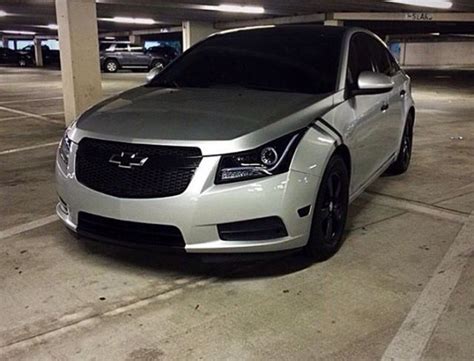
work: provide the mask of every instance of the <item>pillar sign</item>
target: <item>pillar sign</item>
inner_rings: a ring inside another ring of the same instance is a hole
[[[66,126],[75,120],[82,112],[102,99],[101,75],[100,70],[96,4],[95,0],[56,0],[56,10],[59,39],[65,115]]]

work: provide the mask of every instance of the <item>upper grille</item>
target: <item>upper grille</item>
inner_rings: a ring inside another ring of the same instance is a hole
[[[121,198],[154,198],[174,196],[183,193],[191,181],[196,169],[199,165],[202,158],[200,148],[147,145],[116,142],[89,138],[85,138],[80,141],[76,155],[76,176],[79,182],[96,191]],[[123,153],[135,154],[139,156],[148,158],[142,166],[134,166],[130,168],[122,168],[110,161],[113,156],[119,156]]]

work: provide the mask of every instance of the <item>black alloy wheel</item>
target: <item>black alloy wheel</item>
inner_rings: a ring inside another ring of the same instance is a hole
[[[409,115],[407,119],[402,138],[400,147],[399,154],[396,160],[388,169],[386,173],[389,175],[399,175],[405,173],[408,169],[410,165],[412,155],[413,137],[413,116]]]
[[[341,156],[337,154],[330,159],[322,180],[313,213],[312,225],[309,240],[306,249],[306,253],[312,258],[318,261],[326,260],[333,256],[339,249],[342,245],[348,210],[349,188],[349,176],[346,164]]]

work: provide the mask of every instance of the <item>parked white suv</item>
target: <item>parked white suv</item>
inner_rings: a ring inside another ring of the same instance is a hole
[[[399,66],[382,41],[367,30],[305,25],[243,29],[216,34],[193,47],[147,84],[106,100],[85,113],[67,130],[60,145],[56,164],[57,190],[60,197],[57,212],[68,228],[85,237],[127,245],[183,250],[190,253],[235,253],[272,252],[303,248],[316,259],[328,259],[342,244],[348,206],[369,184],[386,171],[396,174],[406,172],[410,161],[415,110],[410,91],[410,79]]]

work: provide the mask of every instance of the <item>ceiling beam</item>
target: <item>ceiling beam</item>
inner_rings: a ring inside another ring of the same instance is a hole
[[[320,23],[326,21],[326,15],[318,13],[316,14],[302,15],[282,17],[278,17],[261,19],[249,20],[245,20],[225,22],[215,22],[215,29],[228,29],[245,27],[256,26],[276,25],[291,24],[316,23]]]
[[[226,29],[255,26],[293,24],[314,23],[320,23],[326,20],[353,21],[395,21],[418,22],[474,22],[474,13],[450,13],[436,12],[432,13],[428,12],[401,12],[397,13],[381,12],[337,12],[325,14],[319,13],[306,15],[302,15],[282,17],[277,17],[261,19],[232,21],[226,22],[217,22],[214,26],[218,29]]]
[[[335,12],[337,13],[328,14],[328,19],[332,20],[351,21],[393,21],[438,22],[474,22],[474,13],[460,13],[432,12],[434,13],[426,12],[401,12],[397,13],[379,12]]]
[[[179,26],[173,26],[171,27],[166,27],[149,29],[143,30],[123,31],[107,32],[101,33],[100,32],[99,37],[111,36],[116,36],[121,37],[119,36],[141,35],[152,35],[166,33],[170,33],[181,32],[183,27]]]

